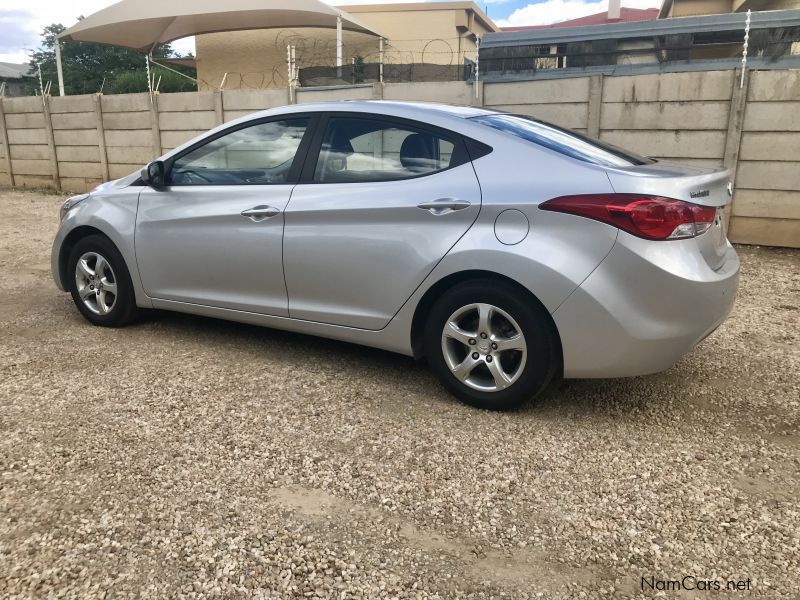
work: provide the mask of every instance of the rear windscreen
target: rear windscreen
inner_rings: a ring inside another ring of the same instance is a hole
[[[603,166],[616,167],[624,167],[648,164],[653,164],[654,160],[640,156],[614,146],[588,137],[567,129],[525,116],[499,113],[488,115],[482,115],[471,119],[499,130],[504,131],[531,142],[579,160]]]

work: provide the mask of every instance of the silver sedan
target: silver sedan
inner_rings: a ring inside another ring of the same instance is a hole
[[[262,325],[344,340],[426,359],[445,387],[464,402],[483,408],[507,409],[538,395],[555,377],[579,378],[645,375],[667,369],[724,321],[733,306],[740,262],[726,238],[723,210],[732,193],[728,171],[660,163],[529,117],[474,108],[398,102],[334,102],[291,106],[260,112],[221,126],[164,155],[141,171],[65,201],[52,253],[52,271],[59,289],[70,292],[79,311],[95,326],[120,326],[134,321],[139,308],[166,309]]]

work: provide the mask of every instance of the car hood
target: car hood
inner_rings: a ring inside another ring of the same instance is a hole
[[[91,191],[92,194],[125,188],[140,178],[140,173],[137,169],[137,171],[126,176],[118,179],[105,182],[99,185]]]

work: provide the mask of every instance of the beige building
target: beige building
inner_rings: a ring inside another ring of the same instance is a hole
[[[324,85],[375,81],[378,77],[378,65],[381,59],[379,36],[344,31],[342,38],[342,69],[336,70],[336,29],[303,28],[299,29],[267,29],[207,34],[196,36],[196,61],[199,89],[249,89],[286,88],[288,80],[287,46],[293,46],[298,74],[304,85]],[[460,70],[476,59],[476,38],[500,29],[472,2],[437,2],[342,6],[338,7],[384,38],[383,49],[384,75],[386,80],[425,79],[459,79]]]
[[[659,18],[677,17],[702,15],[752,11],[800,9],[800,0],[664,0],[659,11]]]

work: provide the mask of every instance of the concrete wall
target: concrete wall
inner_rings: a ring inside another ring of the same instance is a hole
[[[87,191],[103,181],[124,176],[140,168],[145,163],[220,124],[258,110],[287,104],[287,90],[260,90],[256,92],[240,91],[219,93],[193,92],[156,95],[152,104],[148,93],[106,96],[92,95],[47,98],[46,105],[40,97],[6,98],[0,102],[0,183],[22,187],[51,187],[76,192]]]
[[[295,103],[352,99],[414,100],[479,105],[539,117],[658,159],[703,166],[732,168],[736,190],[730,213],[730,238],[735,242],[800,247],[800,71],[750,71],[742,87],[737,72],[721,71],[622,76],[594,76],[472,85],[459,82],[393,84],[295,90]],[[104,180],[129,174],[148,161],[215,126],[257,110],[286,104],[290,100],[286,90],[233,90],[156,95],[152,104],[147,94],[49,98],[46,104],[38,97],[6,98],[0,102],[0,184],[85,191]]]
[[[646,75],[604,78],[599,137],[611,143],[660,160],[677,161],[700,166],[722,167],[735,73],[730,71]]]
[[[742,243],[765,244],[800,247],[800,71],[762,71],[752,73],[748,87],[736,176],[736,196],[732,210],[731,235]]]

